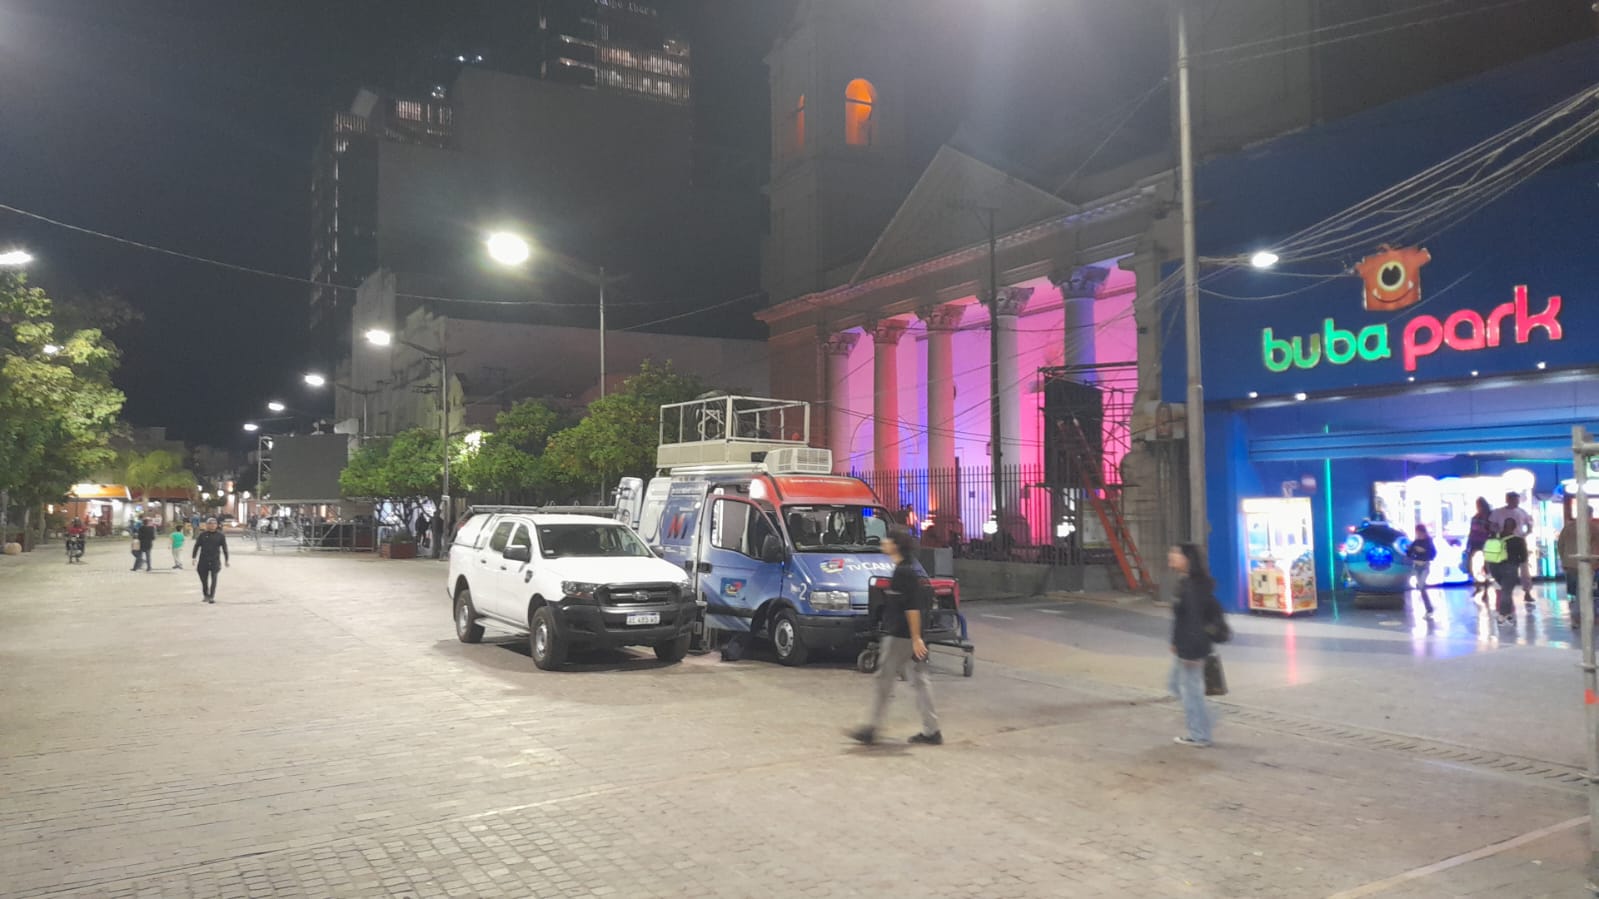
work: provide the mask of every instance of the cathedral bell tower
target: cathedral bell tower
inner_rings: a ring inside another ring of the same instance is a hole
[[[905,102],[903,34],[907,9],[898,0],[802,0],[794,20],[767,57],[772,113],[772,160],[768,187],[770,218],[762,259],[763,285],[773,303],[842,283],[868,251],[905,196],[911,180],[905,164]]]

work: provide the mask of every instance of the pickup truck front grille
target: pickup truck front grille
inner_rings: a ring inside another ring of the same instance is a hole
[[[608,586],[602,589],[601,594],[598,598],[602,604],[616,606],[673,603],[678,600],[678,588],[673,584],[645,584],[643,585],[626,585]]]

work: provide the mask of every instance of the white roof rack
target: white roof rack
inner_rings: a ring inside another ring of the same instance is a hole
[[[809,404],[804,402],[745,396],[719,395],[661,407],[657,467],[668,471],[688,466],[725,465],[759,466],[775,451],[786,449],[806,449],[809,443]]]

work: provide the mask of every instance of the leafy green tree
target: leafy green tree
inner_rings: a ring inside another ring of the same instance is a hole
[[[388,496],[385,466],[388,454],[389,440],[370,440],[363,444],[350,458],[339,478],[341,492],[347,497],[378,498]]]
[[[459,477],[473,492],[505,495],[515,493],[544,492],[550,486],[543,459],[549,441],[560,425],[560,415],[541,400],[526,400],[497,415],[494,431],[485,435],[478,447],[464,451]]]
[[[663,405],[689,401],[706,392],[706,386],[696,377],[677,373],[670,363],[658,366],[646,361],[638,374],[628,379],[620,392],[593,401],[583,421],[551,437],[544,457],[548,476],[573,490],[586,491],[604,482],[611,485],[622,476],[646,477],[654,470],[659,431],[659,408]]]
[[[4,274],[0,276],[0,531],[4,528],[11,500],[19,501],[27,510],[59,499],[76,483],[96,468],[110,463],[115,458],[107,443],[125,396],[109,383],[120,356],[98,327],[59,328],[54,324],[55,304],[42,290],[28,286],[24,275]]]
[[[181,456],[171,451],[158,449],[147,453],[129,452],[123,461],[123,483],[146,499],[155,491],[192,487],[197,482],[194,474],[187,469]]]

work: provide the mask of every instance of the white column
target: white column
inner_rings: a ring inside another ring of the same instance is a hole
[[[906,328],[905,323],[895,320],[886,320],[875,323],[867,330],[874,338],[874,447],[872,468],[878,471],[898,470],[901,441],[898,402],[897,353],[898,343]]]
[[[849,406],[849,356],[859,340],[859,334],[855,332],[841,332],[828,336],[823,344],[827,359],[828,383],[828,416],[827,420],[828,444],[832,453],[835,470],[848,472],[851,461],[851,441],[857,422]]]
[[[1063,364],[1069,366],[1093,366],[1097,360],[1095,343],[1096,335],[1096,320],[1094,304],[1098,290],[1109,274],[1105,267],[1085,266],[1073,270],[1065,276],[1055,278],[1062,295],[1064,310],[1064,345]],[[1089,384],[1096,380],[1093,371],[1084,371],[1075,379]]]
[[[998,328],[998,365],[999,371],[1000,435],[1003,464],[1009,466],[1020,464],[1031,457],[1024,455],[1020,440],[1023,390],[1016,321],[1033,293],[1033,287],[1006,287],[1000,289],[997,301],[993,306],[993,327]]]

